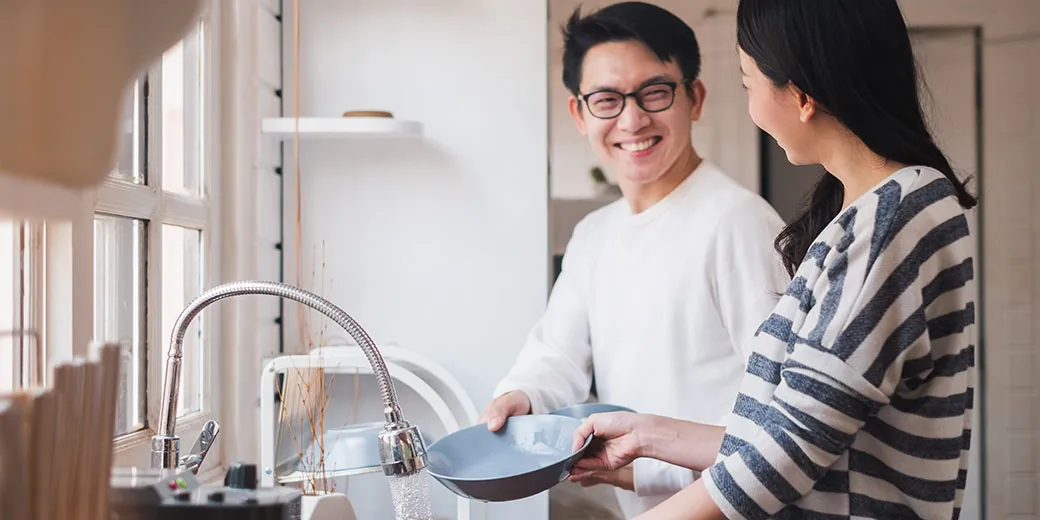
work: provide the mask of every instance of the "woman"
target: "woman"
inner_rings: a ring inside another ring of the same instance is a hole
[[[803,213],[780,234],[776,245],[793,279],[781,301],[759,329],[737,401],[725,428],[637,414],[607,414],[590,417],[576,433],[576,443],[594,434],[598,442],[574,468],[575,479],[588,471],[617,469],[640,457],[650,457],[704,472],[699,480],[644,516],[648,518],[957,518],[964,487],[968,457],[974,377],[973,343],[974,319],[973,252],[964,211],[976,204],[928,132],[920,105],[914,59],[907,28],[896,0],[741,0],[737,13],[740,62],[752,119],[784,148],[792,164],[821,164],[827,170]]]

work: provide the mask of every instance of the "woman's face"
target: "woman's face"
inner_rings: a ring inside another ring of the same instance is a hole
[[[750,116],[756,125],[775,139],[779,146],[785,150],[788,160],[795,165],[817,164],[816,144],[818,140],[809,122],[814,114],[813,102],[796,88],[790,84],[779,89],[760,70],[754,60],[742,50],[738,48],[743,85],[748,95],[748,105]]]

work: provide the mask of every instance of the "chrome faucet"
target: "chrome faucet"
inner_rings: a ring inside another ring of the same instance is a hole
[[[357,343],[364,353],[375,375],[384,406],[385,425],[379,436],[381,466],[386,476],[401,476],[413,474],[424,468],[427,463],[426,447],[417,427],[409,424],[402,416],[393,382],[381,355],[367,332],[348,314],[323,298],[301,289],[281,283],[262,281],[239,281],[213,287],[194,300],[182,311],[174,325],[167,355],[159,429],[152,438],[151,450],[152,468],[157,469],[179,468],[197,472],[219,432],[219,425],[214,421],[208,421],[189,455],[182,459],[179,454],[179,438],[175,433],[177,401],[179,392],[183,339],[192,320],[207,306],[225,298],[244,295],[272,295],[295,301],[318,311],[343,328]]]

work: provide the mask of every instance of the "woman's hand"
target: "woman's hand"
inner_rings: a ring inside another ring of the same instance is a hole
[[[709,425],[648,414],[638,414],[627,412],[614,412],[605,414],[595,414],[586,419],[575,432],[573,450],[579,449],[590,435],[596,437],[571,472],[580,478],[582,471],[615,471],[642,457],[656,459],[678,466],[702,472],[713,464],[721,447],[725,432],[725,427]]]
[[[585,419],[574,433],[574,450],[580,449],[590,435],[595,437],[584,453],[582,459],[578,460],[571,472],[572,480],[581,480],[585,473],[593,471],[616,471],[626,466],[637,458],[644,456],[645,446],[642,440],[651,426],[652,416],[627,412],[614,412],[602,414],[594,414]]]
[[[596,485],[604,484],[630,491],[634,491],[634,474],[632,464],[615,471],[582,471],[576,475],[572,472],[569,480],[580,484],[584,487],[588,487]]]

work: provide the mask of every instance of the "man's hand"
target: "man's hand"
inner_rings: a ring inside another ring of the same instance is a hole
[[[589,471],[572,474],[569,478],[570,481],[579,483],[584,487],[588,487],[600,484],[606,484],[626,490],[631,491],[635,491],[633,468],[629,465],[615,471]]]
[[[506,393],[494,399],[485,409],[480,417],[479,421],[487,424],[488,429],[493,432],[501,429],[508,417],[524,415],[531,413],[531,403],[529,397],[523,392],[518,390]]]

